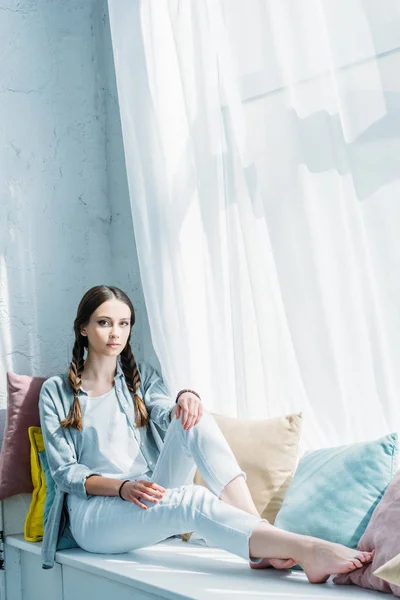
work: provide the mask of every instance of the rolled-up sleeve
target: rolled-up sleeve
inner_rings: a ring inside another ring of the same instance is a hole
[[[168,428],[171,418],[171,412],[175,406],[175,402],[171,398],[168,390],[160,374],[149,364],[141,362],[140,367],[142,386],[144,393],[143,399],[149,414],[150,419],[164,431]]]
[[[56,403],[54,396],[58,393],[57,388],[45,382],[41,389],[39,400],[39,413],[44,445],[51,475],[59,488],[63,491],[68,493],[72,493],[82,498],[87,498],[91,496],[86,493],[85,482],[88,477],[94,475],[102,475],[93,471],[83,464],[77,462],[74,450],[67,438],[65,430],[61,427],[59,414],[57,410]]]

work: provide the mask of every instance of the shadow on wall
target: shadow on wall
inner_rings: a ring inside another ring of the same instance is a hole
[[[291,180],[295,179],[300,165],[304,165],[311,173],[323,173],[333,169],[341,175],[350,174],[358,201],[365,201],[378,190],[388,184],[398,180],[400,171],[400,94],[386,92],[384,96],[386,107],[386,114],[367,129],[351,143],[347,143],[344,138],[342,124],[338,115],[332,115],[325,111],[319,111],[304,119],[299,118],[294,110],[287,111],[278,116],[283,128],[288,134],[284,144],[273,137],[279,127],[268,128],[268,146],[274,150],[272,164],[285,169],[284,165],[288,167],[287,176],[291,175]],[[250,167],[247,179],[249,183],[256,180]],[[282,172],[281,168],[277,168],[275,172]],[[398,57],[400,67],[400,51]],[[271,177],[275,178],[272,171]],[[257,196],[253,192],[252,197]]]
[[[305,166],[310,173],[322,173],[333,170],[342,175],[350,175],[358,201],[365,201],[383,187],[398,180],[400,169],[400,93],[394,91],[393,74],[400,70],[400,38],[399,47],[370,60],[378,74],[375,81],[381,86],[376,92],[372,89],[359,90],[353,97],[351,91],[343,95],[344,104],[349,107],[357,106],[362,96],[364,113],[374,114],[374,107],[382,101],[384,115],[381,110],[376,120],[351,142],[346,141],[340,115],[319,110],[302,119],[290,105],[287,88],[276,89],[264,95],[246,99],[242,104],[249,137],[250,154],[257,156],[257,162],[243,168],[247,191],[252,201],[255,217],[265,218],[264,206],[275,202],[274,193],[280,191],[292,197],[297,184],[299,166]],[[172,189],[176,222],[182,225],[196,191],[205,199],[199,203],[204,233],[210,240],[219,235],[219,208],[206,200],[218,186],[220,155],[207,154],[209,118],[200,87],[197,91],[197,113],[193,121],[173,177]],[[238,163],[237,149],[228,109],[223,106],[224,130],[228,143],[223,157],[226,183],[225,202],[227,206],[239,202],[238,194],[243,193],[234,176]],[[152,127],[151,103],[144,100],[141,105],[138,100],[142,121],[148,129]],[[358,76],[359,69],[364,73],[365,67],[363,63],[347,66],[345,70]],[[137,73],[141,89],[146,90],[146,69]],[[155,181],[149,187],[149,197],[156,197],[160,192]],[[149,143],[143,150],[151,162],[152,150]],[[206,74],[201,74],[202,65],[200,57],[197,66],[199,77],[207,78]],[[371,36],[377,38],[381,35],[371,24]],[[143,42],[138,34],[137,46],[143,53]],[[261,183],[264,177],[269,180],[267,188]],[[327,77],[321,75],[321,90]],[[267,176],[259,171],[261,167],[269,172]],[[383,40],[376,39],[377,51]],[[218,248],[218,243],[211,243],[209,247]],[[187,157],[194,157],[194,167]],[[162,177],[163,170],[159,168],[158,178]],[[318,77],[312,84],[318,86]],[[195,39],[194,45],[202,42]]]

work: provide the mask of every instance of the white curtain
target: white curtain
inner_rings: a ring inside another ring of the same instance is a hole
[[[302,411],[304,416],[303,449],[371,439],[399,429],[400,419],[400,234],[400,14],[397,0],[380,3],[375,0],[109,0],[109,12],[134,228],[144,293],[154,347],[172,393],[185,386],[199,390],[208,409],[226,414],[257,419]]]

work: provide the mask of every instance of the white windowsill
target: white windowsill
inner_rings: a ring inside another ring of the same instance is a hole
[[[289,600],[298,598],[307,599],[341,598],[345,600],[360,599],[368,600],[373,598],[382,600],[381,593],[350,586],[335,586],[331,581],[322,585],[310,585],[303,572],[289,571],[278,571],[270,569],[256,571],[250,569],[245,560],[223,550],[186,543],[177,538],[173,538],[134,552],[115,555],[104,555],[88,553],[78,548],[60,551],[56,555],[56,563],[96,575],[169,600],[185,599],[196,600],[248,599]],[[6,536],[6,543],[21,550],[35,553],[40,556],[41,542],[35,543],[26,542],[22,534]]]

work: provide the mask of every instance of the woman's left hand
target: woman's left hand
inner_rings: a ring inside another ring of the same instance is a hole
[[[194,394],[190,392],[185,392],[180,395],[176,406],[174,407],[173,414],[175,413],[178,420],[182,413],[182,424],[185,430],[188,430],[192,427],[198,424],[203,414],[203,410],[201,400]]]

